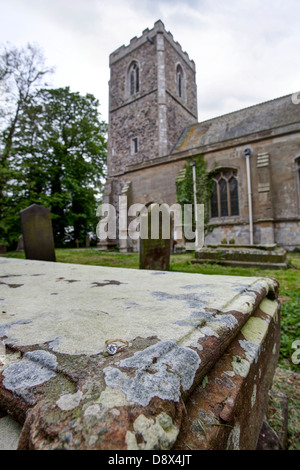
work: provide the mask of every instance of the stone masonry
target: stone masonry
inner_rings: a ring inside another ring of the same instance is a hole
[[[186,125],[197,122],[197,105],[195,75],[195,64],[174,40],[171,34],[166,32],[161,21],[157,21],[150,32],[147,28],[140,38],[133,38],[127,47],[123,46],[110,55],[110,67],[109,122],[108,171],[110,177],[124,173],[131,164],[148,162],[169,153]],[[139,90],[133,94],[129,93],[129,82],[128,71],[133,60],[139,65]],[[184,73],[183,88],[183,96],[179,97],[176,90],[176,67],[179,63]],[[132,153],[131,138],[138,138],[138,150],[136,154]]]

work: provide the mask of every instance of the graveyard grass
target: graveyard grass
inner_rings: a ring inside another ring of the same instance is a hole
[[[300,364],[292,364],[292,355],[295,351],[293,347],[293,342],[300,339],[300,253],[288,253],[290,263],[288,269],[271,270],[256,268],[243,268],[223,266],[212,264],[203,265],[191,264],[193,252],[178,254],[171,254],[170,270],[193,273],[225,275],[269,277],[277,279],[280,285],[279,294],[281,302],[281,347],[278,367],[274,379],[273,386],[275,390],[283,392],[288,396],[289,403],[288,450],[300,450]],[[57,262],[139,269],[139,253],[120,253],[116,251],[103,252],[95,248],[79,248],[77,249],[55,249]],[[281,428],[279,411],[274,403],[270,403],[268,414],[268,420],[272,427],[279,432]],[[1,256],[17,258],[25,258],[24,252],[9,252]]]

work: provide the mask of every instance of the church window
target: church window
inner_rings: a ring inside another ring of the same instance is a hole
[[[213,177],[214,182],[214,186],[211,198],[211,217],[220,217],[235,216],[239,215],[238,191],[237,170],[225,169],[215,173]]]
[[[135,61],[130,65],[128,79],[129,77],[129,89],[130,95],[133,95],[139,92],[140,83],[139,76],[139,67],[137,63]]]
[[[177,89],[177,93],[180,98],[184,97],[183,96],[183,92],[184,80],[183,71],[181,65],[178,64],[176,70],[176,75]]]

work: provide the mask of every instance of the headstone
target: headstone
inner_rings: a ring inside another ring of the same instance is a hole
[[[52,226],[50,211],[49,209],[39,205],[33,204],[20,212],[25,254],[26,258],[29,259],[49,261],[56,261],[55,250]]]
[[[20,235],[18,239],[17,250],[18,251],[24,251],[24,248],[23,235]]]
[[[168,271],[170,263],[171,240],[167,233],[163,233],[166,228],[169,223],[169,229],[167,232],[171,233],[170,226],[170,216],[167,210],[164,206],[158,206],[158,204],[152,204],[148,211],[148,214],[141,216],[141,230],[140,249],[139,268],[142,269]]]
[[[88,233],[86,236],[86,240],[85,245],[86,247],[90,247],[90,237]]]

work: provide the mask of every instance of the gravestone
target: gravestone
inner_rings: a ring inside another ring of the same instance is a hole
[[[52,226],[50,211],[49,209],[39,205],[33,204],[20,212],[22,231],[26,259],[50,261],[56,261],[55,250]]]
[[[20,235],[18,239],[17,249],[15,250],[20,251],[24,251],[24,248],[23,235]]]
[[[170,225],[170,215],[166,208],[157,204],[152,204],[147,214],[141,216],[141,230],[140,247],[139,268],[142,269],[166,271],[169,271],[171,245],[170,232],[171,234]],[[164,231],[169,225],[169,230]]]

